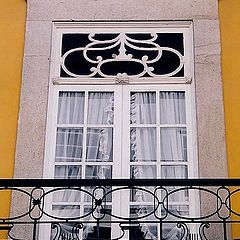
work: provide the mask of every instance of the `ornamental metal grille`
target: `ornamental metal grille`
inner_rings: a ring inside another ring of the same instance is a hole
[[[54,240],[118,240],[122,239],[139,240],[150,239],[161,240],[238,240],[231,238],[230,229],[231,225],[240,226],[240,213],[236,204],[232,204],[238,198],[240,191],[240,179],[156,179],[153,181],[150,179],[140,179],[136,180],[118,179],[111,180],[105,179],[14,179],[0,179],[0,195],[11,191],[15,199],[12,203],[12,212],[10,217],[0,217],[0,233],[5,231],[9,236],[5,239],[22,240],[45,240],[49,239]],[[150,211],[145,211],[140,215],[132,214],[126,218],[120,215],[114,215],[107,205],[109,194],[115,194],[119,191],[131,191],[137,189],[146,193],[152,196],[152,207]],[[60,191],[77,191],[81,194],[85,194],[89,196],[90,202],[88,211],[81,215],[73,216],[66,212],[65,216],[57,216],[45,209],[46,199]],[[185,216],[178,211],[174,210],[169,203],[169,199],[182,191],[197,192],[201,195],[203,209],[199,215]],[[149,226],[156,225],[161,229],[157,237],[148,238],[142,234],[144,233],[140,230],[141,226]],[[44,225],[48,227],[51,231],[51,238],[42,238],[38,237],[38,231],[39,227]],[[119,235],[113,238],[111,236],[111,228],[115,224],[120,228]],[[89,225],[93,226],[93,230],[87,237],[83,238],[83,232]],[[100,199],[96,193],[100,190],[104,190],[104,194]],[[164,192],[164,196],[160,199],[157,193],[159,191]],[[147,190],[146,186],[151,187],[155,190],[151,191]],[[191,232],[192,227],[196,227],[196,233]],[[162,209],[162,215],[158,214],[157,209]],[[165,233],[167,227],[171,227],[169,231]],[[92,187],[93,191],[89,191],[89,187]],[[129,234],[129,238],[125,237]]]
[[[183,32],[161,32],[152,29],[143,32],[137,31],[120,31],[117,29],[110,32],[103,32],[99,31],[86,33],[80,32],[62,33],[61,66],[60,77],[66,78],[111,78],[115,77],[122,78],[140,78],[169,77],[183,77],[186,75],[185,70],[185,51],[184,36]]]

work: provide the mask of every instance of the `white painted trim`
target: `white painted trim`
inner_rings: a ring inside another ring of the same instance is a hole
[[[189,164],[184,162],[175,165],[189,165],[189,170],[192,174],[191,177],[198,177],[197,146],[196,113],[194,86],[194,75],[193,40],[192,31],[193,25],[191,21],[177,22],[147,22],[143,23],[135,22],[122,22],[100,23],[96,22],[72,23],[67,22],[63,23],[59,22],[53,24],[53,31],[50,76],[48,109],[44,164],[44,171],[43,178],[53,177],[53,171],[55,146],[56,137],[57,99],[57,95],[59,91],[79,91],[88,89],[92,91],[103,91],[123,88],[140,91],[170,91],[186,91],[186,104],[188,135],[188,159],[195,159],[194,164],[189,162]],[[61,56],[59,55],[60,51],[61,33],[66,31],[79,32],[79,30],[89,32],[89,28],[109,32],[112,27],[118,28],[124,30],[131,28],[136,28],[136,32],[140,31],[143,32],[145,27],[149,33],[149,29],[162,28],[162,32],[175,32],[176,30],[183,29],[186,37],[184,39],[186,46],[184,55],[186,54],[188,61],[186,72],[188,77],[178,78],[171,78],[171,85],[168,78],[152,78],[132,79],[130,84],[126,85],[115,85],[115,78],[103,79],[62,78],[60,78],[60,65],[56,64]],[[120,151],[120,147],[113,155],[122,158],[129,159],[129,151]],[[49,229],[40,228],[40,239],[46,239],[49,234]],[[121,143],[129,144],[129,132],[123,141],[123,138],[120,127],[118,134]],[[117,96],[123,100],[122,105],[125,108],[120,111],[127,111],[129,114],[129,109],[127,106],[129,99]],[[126,171],[129,175],[130,164],[127,164],[126,169],[121,166],[118,168],[122,173],[116,173],[117,177]],[[194,204],[190,204],[190,210],[197,214],[201,210]],[[169,164],[167,162],[157,163],[153,162],[153,165],[157,165],[158,173],[160,173],[160,166]],[[125,205],[121,206],[121,196],[117,196],[113,202],[117,202],[122,210]],[[115,122],[114,125],[118,124],[127,126],[129,123],[126,117],[124,122]],[[192,203],[199,202],[199,197],[194,194]],[[115,119],[120,119],[121,114],[116,112]],[[120,107],[120,101],[118,101],[117,106]],[[116,140],[113,145],[116,146]],[[160,151],[158,155],[160,160]],[[161,138],[158,135],[158,140]],[[192,143],[190,148],[190,142]],[[125,214],[129,214],[127,211]]]
[[[180,84],[191,83],[193,77],[191,69],[192,47],[193,43],[191,37],[192,25],[192,21],[163,21],[137,22],[53,22],[54,36],[55,44],[53,44],[54,54],[51,59],[54,63],[55,69],[53,76],[51,77],[53,84],[116,84],[116,78],[111,76],[102,78],[98,78],[83,76],[75,76],[71,78],[67,77],[60,77],[61,53],[61,40],[64,33],[112,33],[126,32],[137,33],[148,33],[152,31],[159,33],[183,33],[184,51],[183,59],[184,63],[184,77],[170,77],[163,75],[148,77],[143,77],[139,78],[132,76],[128,76],[131,84],[148,84],[165,83]]]

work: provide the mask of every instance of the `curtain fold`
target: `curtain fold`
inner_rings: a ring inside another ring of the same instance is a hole
[[[113,144],[114,100],[114,95],[110,92],[88,92],[88,109],[84,111],[86,97],[84,92],[60,92],[58,110],[58,124],[62,124],[57,130],[55,161],[55,178],[76,178],[101,179],[112,178]],[[135,92],[131,94],[130,101],[130,121],[131,125],[130,132],[130,144],[131,178],[150,178],[154,179],[158,177],[157,168],[157,149],[160,148],[160,159],[162,163],[167,162],[167,164],[160,164],[162,178],[187,178],[187,170],[185,165],[174,164],[187,162],[187,151],[186,128],[173,126],[160,127],[160,132],[156,125],[159,118],[161,124],[185,124],[186,120],[185,97],[184,92],[177,92],[165,91],[159,93],[159,99],[156,98],[156,92]],[[54,206],[54,212],[58,215],[69,214],[69,216],[77,216],[82,210],[76,205],[80,200],[80,196],[74,191],[66,190],[55,194],[54,201],[64,203],[60,206]],[[150,196],[140,191],[136,190],[132,195],[132,200],[140,205],[136,215],[141,216],[151,206],[144,203],[153,202]],[[157,235],[149,224],[141,224],[140,228],[146,239],[157,239]],[[85,124],[89,124],[86,131],[86,155],[83,156],[83,143],[84,127],[61,126],[65,124]],[[181,239],[175,237],[180,234],[178,229],[173,228],[164,235],[166,240]],[[93,232],[93,225],[88,224],[83,231],[83,238],[86,239],[89,234]],[[187,198],[185,194],[180,194],[175,196],[172,201],[183,201]],[[95,193],[97,197],[101,198],[104,193],[100,190]],[[64,225],[64,231],[70,232],[70,225]],[[81,163],[85,158],[85,172],[83,172]],[[157,137],[158,133],[160,137],[160,146],[157,146]],[[160,108],[157,112],[156,105],[156,101],[159,101]],[[67,205],[67,202],[77,203],[73,207]],[[153,191],[153,188],[147,188],[148,190]],[[84,112],[88,115],[84,117]],[[160,116],[156,116],[158,112]]]
[[[151,127],[151,125],[156,123],[156,92],[138,92],[131,95],[130,108],[130,120],[131,124],[139,124],[138,127],[132,127],[130,132],[131,156],[131,161],[137,164],[131,166],[131,177],[136,179],[141,178],[151,178],[153,179],[157,177],[157,172],[155,163],[157,160],[156,145],[157,141],[156,136],[157,127]],[[167,127],[161,127],[160,137],[161,145],[161,161],[168,161],[172,162],[187,161],[186,150],[186,132],[185,128]],[[159,98],[160,110],[160,124],[182,124],[186,123],[185,103],[185,96],[183,92],[160,92]],[[170,165],[162,166],[161,172],[162,178],[183,178],[187,177],[185,167]],[[151,202],[148,195],[142,191],[136,190],[133,195],[133,201],[139,202],[140,205],[137,211],[138,216],[141,216],[145,210],[151,206],[144,205],[144,202]],[[150,225],[141,223],[140,228],[146,239],[157,239],[157,234],[151,231]],[[180,239],[181,234],[177,228],[174,228],[164,233],[164,237],[169,240],[176,239]],[[170,200],[177,201],[185,200],[183,194],[179,194],[175,198]],[[148,127],[140,126],[146,123]],[[153,189],[146,189],[153,191]]]
[[[55,158],[55,178],[64,178],[68,179],[85,177],[90,179],[92,178],[103,179],[112,177],[112,167],[103,163],[105,162],[112,162],[113,158],[112,154],[113,134],[113,130],[111,126],[114,121],[114,97],[112,92],[89,92],[88,98],[87,121],[88,126],[94,125],[94,127],[88,127],[86,132],[87,136],[86,153],[85,157],[86,161],[85,173],[82,173],[81,161],[84,158],[83,153],[83,128],[79,127],[59,127],[57,130],[57,134]],[[84,124],[84,116],[85,92],[60,92],[59,96],[58,113],[58,124]],[[73,205],[71,206],[67,204],[70,203],[76,202],[76,205],[80,200],[80,195],[78,192],[70,190],[62,190],[54,194],[53,204],[56,202],[62,202],[60,206],[55,205],[53,212],[60,217],[67,213],[68,217],[80,216],[80,208]],[[93,225],[87,225],[83,232],[83,238],[87,238],[88,234],[93,231]],[[71,225],[65,223],[62,227],[64,232],[71,234]],[[97,197],[101,197],[103,193],[100,191],[96,192]],[[98,162],[104,162],[100,165],[93,165]],[[102,127],[102,125],[109,125],[109,127]]]

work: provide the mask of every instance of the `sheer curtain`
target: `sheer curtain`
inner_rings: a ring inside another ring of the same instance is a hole
[[[130,135],[131,151],[131,161],[135,163],[131,167],[131,177],[136,179],[141,178],[157,178],[156,162],[157,161],[156,144],[157,143],[156,134],[157,128],[150,124],[157,124],[156,115],[156,92],[138,92],[131,95],[130,118],[131,124],[137,124],[137,127],[132,127]],[[160,128],[161,148],[161,161],[166,161],[173,162],[173,165],[161,166],[161,172],[162,178],[179,178],[186,177],[185,167],[174,166],[174,162],[179,161],[186,161],[186,142],[184,138],[186,135],[185,129],[176,127],[168,128]],[[185,105],[185,97],[183,92],[160,92],[160,124],[183,124],[186,122]],[[152,202],[148,194],[145,194],[141,191],[135,191],[134,197],[133,201],[141,203],[137,213],[140,217],[147,207],[143,202]],[[157,233],[151,231],[150,225],[146,224],[141,224],[140,228],[146,239],[157,239]],[[178,229],[174,228],[169,232],[164,233],[164,237],[169,240],[180,239],[181,234],[180,234]],[[179,195],[176,200],[180,201]]]
[[[112,178],[113,144],[113,130],[112,125],[114,122],[114,97],[112,92],[88,92],[88,109],[84,109],[86,99],[85,92],[60,92],[59,96],[58,115],[58,123],[56,144],[55,163],[55,178],[95,178],[97,179]],[[161,162],[167,164],[161,164],[161,174],[162,178],[183,178],[187,177],[187,170],[185,165],[174,164],[187,162],[186,127],[177,127],[177,124],[186,124],[185,96],[183,92],[160,92],[159,100],[156,97],[156,92],[136,92],[131,94],[130,105],[130,120],[131,124],[130,135],[130,145],[131,177],[136,179],[141,178],[157,178],[157,149],[160,147],[161,153]],[[54,195],[53,208],[53,213],[58,216],[76,217],[80,215],[80,208],[79,203],[81,198],[80,194],[75,191],[65,190]],[[148,206],[143,203],[152,202],[152,198],[140,191],[135,191],[132,200],[140,205],[140,207],[137,213],[140,217]],[[140,227],[146,239],[157,239],[157,235],[148,224],[142,224]],[[176,228],[165,234],[165,239],[171,240],[176,239],[181,239],[176,237],[179,233]],[[84,132],[82,124],[88,124],[86,135],[86,150],[83,149],[83,138]],[[85,239],[93,230],[93,225],[87,225],[83,234]],[[181,201],[185,198],[184,194],[179,194],[171,201]],[[171,124],[171,127],[156,127],[157,119],[160,119],[160,124]],[[66,224],[63,227],[65,232],[71,234],[71,226]],[[160,128],[160,145],[161,146],[157,146],[157,132]],[[156,101],[159,101],[159,116],[156,115]],[[102,192],[98,191],[95,197],[102,197]],[[72,126],[70,124],[80,124],[80,127]],[[61,202],[61,205],[54,204],[54,202]],[[82,168],[85,163],[85,173]],[[87,116],[83,116],[87,111]],[[83,157],[83,152],[87,153]]]
[[[85,94],[84,92],[60,92],[59,96],[58,115],[58,124],[62,124],[57,129],[56,149],[55,158],[55,178],[62,178],[69,179],[73,178],[77,179],[85,176],[85,178],[111,178],[111,166],[104,163],[112,161],[112,144],[113,140],[112,136],[113,132],[112,127],[110,127],[114,120],[114,100],[113,93],[107,92],[89,92],[88,99],[87,120],[85,120],[89,126],[94,125],[94,127],[88,127],[86,134],[87,143],[86,144],[86,156],[82,156],[83,152],[83,127],[72,127],[71,124],[84,124],[84,116]],[[79,202],[81,201],[80,192],[69,190],[64,190],[54,194],[53,205],[53,214],[60,217],[75,217],[80,216],[80,209]],[[63,231],[70,236],[72,226],[65,223],[62,227]],[[88,225],[85,229],[83,234],[86,239],[88,233],[92,231],[92,226]],[[82,166],[83,158],[85,158],[85,172],[82,172]],[[101,197],[102,192],[97,192],[97,197]],[[60,205],[54,205],[54,202],[58,202],[63,203]],[[102,164],[94,165],[97,162],[103,162]],[[103,125],[109,125],[109,127],[103,127]],[[64,127],[63,128],[63,124],[68,126]]]
[[[162,178],[187,178],[187,166],[183,165],[187,162],[187,138],[186,127],[178,127],[177,124],[186,124],[185,94],[184,92],[160,92],[160,124],[172,124],[174,127],[167,127],[161,128],[160,132],[161,150],[161,162],[168,162],[168,164],[161,167],[161,174]],[[186,199],[185,193],[182,191],[171,196],[171,201],[178,201],[180,202]],[[174,163],[184,163],[181,165],[177,165]]]
[[[86,161],[93,163],[96,162],[101,162],[101,165],[88,165],[86,168],[86,173],[85,177],[91,179],[103,179],[112,178],[112,166],[104,164],[105,163],[113,161],[113,127],[101,127],[101,125],[107,125],[111,126],[114,122],[114,97],[113,93],[97,92],[89,92],[88,115],[87,120],[88,124],[96,125],[100,127],[88,128],[87,135]],[[87,238],[89,234],[94,232],[94,224],[88,224],[85,228],[83,234],[83,239]],[[103,190],[99,190],[95,192],[95,198],[102,198]],[[94,215],[97,216],[100,214],[100,207],[95,210]]]
[[[161,165],[161,177],[165,179],[170,178],[187,178],[187,169],[186,165],[178,165],[174,163],[180,163],[187,162],[187,150],[186,131],[186,127],[178,127],[177,124],[186,124],[185,92],[164,91],[166,92],[160,92],[160,124],[169,124],[174,126],[172,127],[161,127],[160,131],[161,153],[161,162],[168,162],[167,165]],[[169,240],[177,240],[182,238],[182,234],[181,230],[177,228],[175,224],[169,224],[163,231],[163,235],[164,239]],[[169,198],[169,202],[180,202],[184,201],[186,197],[185,192],[180,192],[173,195]],[[182,215],[179,211],[177,215]],[[171,188],[168,188],[168,191],[171,191]],[[175,210],[171,210],[172,212],[177,211]],[[170,219],[174,217],[170,217]]]
[[[150,125],[156,123],[156,92],[139,92],[131,94],[130,105],[130,123],[133,125],[137,125],[137,127],[132,127],[130,134],[131,154],[130,158],[134,165],[131,166],[131,177],[136,179],[141,178],[157,178],[156,165],[153,164],[157,161],[156,148],[156,128]],[[136,213],[140,218],[148,208],[144,203],[152,201],[151,196],[149,200],[149,195],[140,190],[136,190],[133,195],[133,201],[140,204],[137,210],[136,209]],[[157,239],[155,235],[150,231],[150,227],[146,224],[141,224],[140,228],[143,234],[146,239]],[[143,124],[148,124],[144,126]]]

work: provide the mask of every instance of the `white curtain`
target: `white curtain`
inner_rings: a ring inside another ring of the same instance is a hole
[[[57,134],[55,160],[55,178],[76,179],[84,177],[81,174],[85,174],[85,178],[99,178],[103,179],[112,177],[112,170],[111,166],[102,164],[100,165],[94,165],[93,162],[105,162],[112,161],[112,155],[113,131],[110,125],[113,124],[114,118],[114,100],[113,93],[99,92],[89,92],[88,99],[88,105],[87,124],[94,125],[94,127],[88,127],[86,135],[87,133],[86,161],[90,163],[85,169],[85,173],[82,173],[81,162],[83,158],[83,128],[79,127],[59,127],[57,130]],[[58,113],[58,124],[84,124],[84,114],[85,92],[60,92],[59,96]],[[72,190],[63,190],[55,193],[53,201],[53,214],[57,216],[72,217],[80,216],[80,209],[78,205],[80,198],[80,193]],[[62,227],[66,234],[71,234],[71,225],[65,224]],[[92,226],[88,225],[85,229],[83,235],[87,238],[88,233],[93,231]],[[101,197],[102,192],[98,191],[96,197]],[[54,205],[54,202],[61,202],[61,205]],[[102,127],[102,125],[109,125],[109,127]],[[72,206],[68,204],[72,202]]]
[[[86,173],[85,177],[91,179],[112,179],[112,166],[108,165],[104,165],[104,161],[105,162],[113,161],[113,131],[112,127],[107,128],[101,127],[88,128],[87,135],[86,161],[97,162],[102,162],[102,165],[88,165],[86,168]],[[102,124],[111,126],[114,122],[114,97],[113,93],[93,92],[89,93],[88,114],[88,124],[100,125]],[[83,239],[87,238],[89,234],[94,231],[94,224],[88,224],[85,228],[83,234]],[[103,190],[99,190],[95,192],[95,198],[102,198]],[[95,210],[94,214],[96,217],[101,214],[99,213],[100,207]]]
[[[130,138],[131,146],[131,160],[137,164],[131,167],[132,172],[131,177],[136,179],[141,178],[156,178],[157,176],[155,162],[157,158],[156,134],[156,127],[151,127],[151,124],[156,124],[156,94],[152,92],[140,92],[131,94],[131,104],[130,119],[132,124],[140,124],[136,127],[131,128]],[[163,127],[160,132],[161,144],[161,161],[168,161],[173,162],[173,165],[162,166],[161,172],[162,178],[186,178],[186,168],[182,166],[174,166],[174,161],[186,161],[186,132],[185,128],[172,127],[172,128]],[[183,124],[186,122],[185,103],[185,97],[183,92],[160,92],[160,124]],[[143,191],[135,191],[132,199],[140,204],[137,214],[140,216],[151,206],[144,205],[144,202],[154,202],[150,199],[149,194],[144,194]],[[156,233],[151,232],[149,224],[141,224],[140,228],[146,239],[157,239]],[[179,230],[175,228],[163,233],[166,240],[180,239]],[[180,201],[183,200],[182,194],[170,200]],[[140,126],[143,124],[149,124],[146,126]],[[179,235],[179,239],[175,237]],[[151,191],[148,187],[147,189]]]
[[[62,126],[57,129],[57,139],[55,159],[55,178],[94,178],[99,179],[112,178],[112,167],[106,163],[113,161],[113,129],[111,125],[114,123],[114,98],[113,93],[107,92],[88,92],[88,106],[86,119],[84,121],[84,108],[86,97],[84,92],[61,92],[59,96],[58,115],[58,124],[82,124],[86,123],[95,126],[87,128],[86,145],[86,156],[83,156],[83,128],[79,127],[64,127]],[[130,139],[131,177],[136,179],[141,178],[157,178],[157,169],[156,165],[157,157],[157,130],[156,125],[159,118],[161,124],[186,124],[185,99],[184,92],[160,92],[160,98],[156,99],[156,92],[137,92],[131,94],[130,105],[130,122],[133,125],[130,130]],[[184,165],[180,166],[174,163],[187,162],[186,129],[182,127],[173,127],[161,127],[160,136],[161,162],[169,162],[161,167],[161,172],[162,178],[187,178],[187,171]],[[54,195],[54,202],[64,202],[61,206],[54,206],[54,211],[58,216],[62,216],[67,213],[69,217],[80,215],[80,210],[77,206],[81,196],[75,191],[66,190]],[[132,200],[140,205],[140,209],[137,214],[141,216],[148,206],[143,202],[153,202],[152,198],[140,191],[135,191]],[[140,227],[146,239],[157,239],[156,234],[150,231],[150,225],[144,224]],[[88,225],[84,231],[84,238],[93,231],[93,225]],[[184,200],[185,195],[181,194],[170,200],[176,201],[180,201]],[[84,157],[87,163],[84,174],[82,171],[81,162]],[[171,235],[167,232],[165,237],[169,240],[178,239]],[[159,116],[157,116],[156,101],[159,101],[160,107]],[[99,191],[96,197],[101,197],[103,192]],[[76,203],[75,206],[67,205],[67,202]],[[71,231],[66,224],[65,231]],[[103,163],[97,166],[96,162]]]

